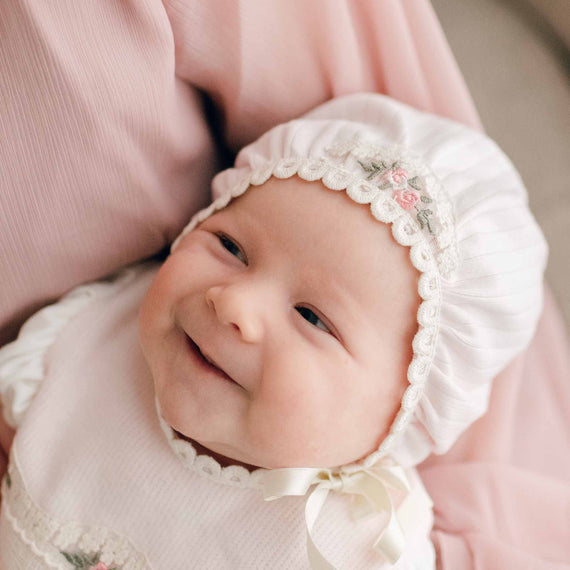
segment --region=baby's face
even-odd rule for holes
[[[358,205],[343,193],[325,189],[320,182],[306,182],[295,177],[285,180],[271,179],[262,186],[252,188],[186,236],[161,268],[143,302],[140,319],[142,347],[150,367],[163,417],[174,429],[218,454],[252,465],[269,468],[304,466],[329,467],[350,463],[372,452],[386,435],[407,385],[406,372],[412,356],[411,343],[417,328],[417,273],[410,263],[407,248],[395,244],[388,226],[373,219],[368,206]]]

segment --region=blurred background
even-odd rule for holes
[[[563,312],[568,330],[570,326],[570,0],[431,0],[472,95],[487,133],[504,149],[520,172],[529,192],[530,205],[550,245],[547,279]]]

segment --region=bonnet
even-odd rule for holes
[[[389,224],[395,241],[409,249],[410,261],[419,272],[418,293],[422,301],[417,312],[418,329],[413,340],[413,357],[407,372],[408,385],[389,433],[377,450],[357,463],[320,474],[308,470],[304,488],[326,479],[330,489],[339,490],[333,475],[367,471],[387,457],[394,468],[387,475],[397,487],[398,472],[394,470],[416,465],[431,453],[445,453],[469,425],[486,412],[493,378],[530,343],[542,305],[542,283],[547,254],[547,245],[528,207],[526,191],[515,168],[496,144],[484,135],[452,121],[422,112],[378,94],[357,94],[330,101],[297,120],[275,127],[239,152],[234,167],[217,174],[212,184],[214,200],[209,207],[197,213],[172,246],[174,250],[182,237],[201,222],[252,186],[260,186],[271,177],[283,179],[297,176],[308,181],[319,181],[331,191],[342,191],[354,201],[369,209],[378,222]],[[267,480],[266,498],[305,492],[273,492],[283,481]],[[385,544],[382,552],[388,560],[397,560],[399,547]],[[275,470],[277,479],[295,470]]]

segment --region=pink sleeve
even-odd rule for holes
[[[435,502],[435,523],[432,535],[438,554],[440,570],[501,570],[515,568],[534,570],[570,569],[570,357],[564,325],[551,294],[547,289],[543,314],[534,339],[528,350],[511,364],[495,381],[488,413],[471,427],[445,456],[429,458],[419,469],[427,489]]]
[[[210,94],[223,120],[222,134],[233,151],[272,125],[296,116],[323,101],[339,94],[369,90],[383,92],[423,109],[429,109],[473,125],[478,125],[475,111],[428,0],[390,1],[306,0],[216,0],[140,0],[129,2],[102,0],[96,2],[4,0],[0,22],[0,168],[0,345],[14,337],[25,317],[79,283],[92,280],[161,250],[178,232],[194,210],[206,201],[216,154],[198,90]]]
[[[166,0],[165,4],[172,24],[177,55],[176,74],[209,93],[224,113],[226,139],[234,150],[254,139],[274,124],[288,120],[331,98],[349,93],[365,91],[381,92],[418,108],[434,112],[478,128],[480,123],[469,94],[430,3],[426,0],[391,1],[361,0],[354,2],[343,0],[290,0],[275,2],[263,0],[203,2],[190,3],[186,0]]]
[[[72,0],[41,2],[33,0],[6,0],[2,3],[0,26],[0,346],[15,336],[26,317],[79,283],[107,275],[119,267],[157,252],[176,235],[191,211],[207,201],[209,179],[213,170],[213,145],[196,90],[174,77],[174,48],[170,23],[161,3],[156,0],[79,2]]]

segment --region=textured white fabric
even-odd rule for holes
[[[150,264],[125,270],[114,282],[88,284],[67,295],[58,303],[32,317],[16,342],[0,350],[0,373],[2,393],[14,394],[5,407],[7,417],[17,418],[17,433],[12,449],[8,474],[2,484],[2,512],[0,516],[0,567],[12,569],[71,568],[62,553],[100,557],[100,561],[127,570],[146,568],[184,570],[190,567],[223,569],[246,568],[307,568],[304,515],[305,497],[286,498],[267,503],[239,469],[221,468],[212,458],[200,456],[194,461],[179,460],[194,450],[182,439],[174,454],[157,417],[152,382],[138,343],[137,314],[143,296],[158,267]],[[346,497],[330,496],[315,529],[316,543],[335,566],[352,570],[385,567],[370,549],[379,527],[376,519],[354,522],[350,514],[350,502]],[[434,519],[430,508],[424,510],[401,558],[393,568],[404,570],[433,570],[436,558],[428,535]],[[414,468],[406,471],[415,490],[428,497]],[[32,383],[28,379],[27,370],[35,371]]]
[[[379,456],[389,453],[403,465],[416,465],[431,452],[445,453],[469,425],[486,411],[493,377],[530,343],[542,305],[542,283],[548,246],[528,207],[526,191],[515,168],[494,142],[484,135],[452,121],[424,113],[378,94],[359,94],[336,99],[321,106],[300,119],[275,127],[239,153],[234,167],[217,175],[213,182],[214,203],[195,215],[182,234],[192,230],[197,224],[254,185],[260,185],[270,177],[287,178],[296,175],[306,180],[319,180],[331,190],[345,190],[350,199],[370,205],[372,214],[381,221],[391,223],[395,241],[410,247],[411,262],[422,274],[417,292],[423,301],[418,312],[418,332],[413,342],[414,356],[408,371],[409,386],[402,400],[402,405],[388,435],[377,451],[363,461],[366,466],[375,462]],[[421,181],[421,193],[408,186],[410,192],[428,198],[434,221],[441,230],[430,235],[419,218],[419,209],[404,210],[397,199],[398,180],[387,185],[385,177],[370,179],[369,173],[387,158],[404,168],[407,175]],[[372,186],[366,199],[358,189],[358,184]]]
[[[44,357],[60,331],[64,328],[68,321],[93,299],[108,289],[109,285],[104,282],[95,282],[75,288],[58,303],[44,307],[23,324],[19,334],[20,341],[7,344],[0,350],[0,393],[3,406],[3,416],[10,427],[17,428],[30,404],[44,377]],[[125,281],[133,278],[137,270],[131,269],[120,272],[120,277],[115,279],[115,286],[119,286]]]

